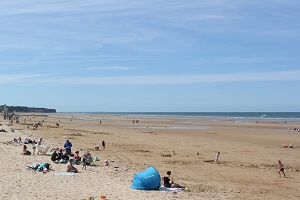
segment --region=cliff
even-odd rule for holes
[[[37,108],[21,106],[5,106],[8,108],[8,112],[10,112],[10,113],[15,111],[16,112],[27,112],[44,113],[56,113],[56,109],[41,108]],[[3,110],[4,106],[2,106],[4,105],[0,106],[0,111],[3,112]]]

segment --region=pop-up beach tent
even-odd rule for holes
[[[161,184],[160,185],[161,181],[160,176],[158,172],[154,167],[151,166],[147,169],[146,170],[134,175],[134,178],[132,183],[131,188],[141,190],[155,190],[159,188],[160,188]]]

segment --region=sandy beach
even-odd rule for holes
[[[0,126],[9,132],[0,132],[0,149],[1,153],[0,172],[1,177],[0,199],[71,199],[87,199],[91,196],[99,200],[101,195],[106,195],[108,199],[237,199],[300,199],[300,133],[292,130],[300,127],[300,121],[294,120],[288,123],[275,122],[271,120],[261,119],[258,124],[255,120],[245,120],[235,121],[223,118],[156,117],[146,116],[117,115],[61,114],[30,114],[18,113],[21,117],[18,125],[14,122],[12,126]],[[49,145],[53,148],[62,148],[67,138],[73,143],[72,152],[78,150],[82,156],[87,149],[95,156],[99,157],[101,161],[94,161],[92,166],[88,166],[86,170],[82,170],[80,165],[75,165],[80,171],[74,176],[61,176],[55,175],[66,170],[65,164],[55,164],[50,159],[51,151],[44,155],[25,156],[20,154],[22,146],[14,142],[7,143],[15,138],[26,136],[33,139],[43,138],[44,143]],[[170,169],[175,182],[188,187],[191,192],[177,192],[147,191],[135,190],[130,188],[134,175],[150,167],[155,167],[162,177]],[[47,162],[52,165],[52,169],[45,174],[26,169],[30,164]],[[285,165],[286,177],[278,177],[277,164],[278,159]],[[45,121],[37,130],[33,130],[31,124]],[[219,164],[214,163],[215,151],[220,151]],[[293,144],[297,148],[282,148],[282,144],[288,145]],[[106,143],[106,149],[102,150],[101,143],[103,139]],[[100,145],[100,151],[92,150],[96,145]],[[104,160],[109,160],[109,166],[104,166]],[[32,145],[28,145],[30,152]]]

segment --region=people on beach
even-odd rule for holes
[[[105,146],[106,144],[104,140],[102,142],[103,151],[105,148]]]
[[[79,151],[75,151],[74,158],[75,160],[76,158],[76,163],[79,164],[81,159],[81,157],[79,155]]]
[[[281,176],[281,171],[283,174],[285,178],[284,166],[281,161],[282,160],[278,160],[278,173],[280,178]]]
[[[93,161],[92,156],[89,151],[86,151],[86,155],[85,153],[83,156],[85,159],[86,165],[90,165],[92,162]]]
[[[58,157],[60,161],[58,162],[65,163],[69,160],[69,156],[65,153],[63,153],[63,149],[60,149],[58,153]]]
[[[33,155],[35,155],[36,147],[37,149],[37,144],[35,140],[33,140],[32,143],[32,147]]]
[[[220,152],[218,150],[215,156],[215,159],[214,160],[216,164],[220,161],[219,160]]]
[[[84,156],[82,159],[82,170],[86,170],[86,164],[87,166],[86,162],[86,158]]]
[[[60,159],[58,155],[56,150],[54,150],[51,156],[51,160],[54,162],[58,163]]]
[[[96,145],[94,148],[95,151],[99,151],[99,145]]]
[[[27,146],[25,144],[23,147],[23,153],[22,151],[21,155],[31,155],[31,152],[27,150]]]
[[[163,176],[162,179],[164,186],[164,187],[171,188],[180,188],[183,187],[173,181],[173,179],[171,175],[171,171],[167,171],[167,175]]]
[[[24,138],[24,143],[27,144],[31,144],[32,142],[32,140],[27,137]]]
[[[43,138],[40,138],[38,142],[37,141],[37,145],[42,145],[42,142]]]
[[[71,151],[72,143],[68,140],[67,139],[64,145],[64,149],[65,147],[66,153],[67,155],[71,155]]]
[[[69,159],[69,160],[66,166],[66,172],[73,172],[77,173],[78,172],[77,168],[74,167],[72,163],[73,161],[73,159]]]

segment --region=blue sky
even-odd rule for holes
[[[172,0],[150,0],[146,1],[134,0],[74,0],[70,1],[60,0],[43,1],[39,0],[23,0],[0,1],[0,70],[1,104],[54,108],[59,112],[124,111],[294,111],[300,111],[300,63],[300,1],[296,0],[192,0],[186,1]]]

